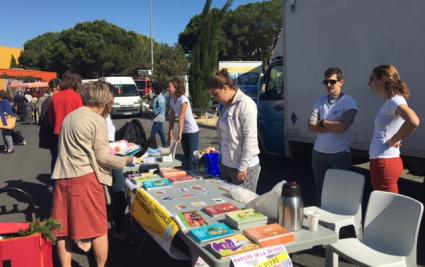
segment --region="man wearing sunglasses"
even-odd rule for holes
[[[312,163],[315,185],[315,194],[316,204],[320,207],[320,200],[325,173],[329,168],[337,169],[350,170],[352,165],[351,162],[351,155],[349,147],[352,137],[352,133],[350,128],[357,112],[357,105],[356,100],[341,90],[344,84],[342,71],[338,68],[329,68],[324,74],[323,84],[327,91],[327,95],[321,97],[315,102],[310,116],[309,125],[309,130],[318,134],[317,135],[312,153]]]

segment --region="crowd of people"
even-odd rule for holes
[[[61,224],[61,229],[56,231],[58,255],[62,266],[71,266],[71,246],[73,241],[85,252],[92,247],[98,266],[104,266],[107,260],[108,242],[107,206],[104,188],[109,187],[113,210],[114,237],[121,240],[125,238],[122,219],[126,208],[123,168],[132,165],[133,157],[116,157],[109,150],[109,142],[115,141],[115,127],[110,117],[113,100],[112,85],[98,81],[82,84],[80,75],[69,70],[63,74],[62,80],[51,80],[49,87],[35,103],[40,131],[39,147],[49,149],[51,156],[51,170],[54,189],[51,216]],[[225,68],[210,77],[206,82],[208,93],[222,106],[217,123],[217,132],[220,154],[220,178],[255,192],[261,170],[257,132],[257,108],[255,102],[234,85]],[[398,193],[397,181],[403,169],[399,148],[403,139],[409,136],[419,124],[419,118],[408,105],[409,89],[401,79],[396,68],[390,65],[381,65],[372,70],[369,83],[372,93],[382,97],[384,102],[375,117],[374,130],[369,152],[371,164],[370,170],[373,189]],[[314,103],[309,120],[309,130],[318,134],[312,152],[312,166],[316,191],[316,200],[320,206],[321,191],[326,170],[332,168],[350,170],[352,166],[349,146],[352,135],[352,125],[355,120],[358,108],[356,100],[343,90],[344,80],[342,71],[338,68],[330,68],[324,72],[323,84],[328,92]],[[196,168],[193,152],[199,149],[199,128],[194,117],[189,99],[185,94],[184,81],[174,77],[168,84],[170,99],[170,109],[168,113],[165,97],[159,85],[153,84],[155,96],[152,101],[153,124],[150,135],[154,139],[159,135],[162,146],[167,146],[174,140],[182,146],[184,154],[183,168],[190,171]],[[12,105],[4,92],[0,92],[0,118],[14,114]],[[2,129],[5,153],[13,152],[10,130]],[[25,114],[21,104],[29,98],[18,93],[14,100],[17,114]],[[163,125],[169,113],[168,138],[165,137]],[[173,128],[177,120],[178,124],[176,136]]]

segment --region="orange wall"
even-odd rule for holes
[[[6,47],[0,46],[0,69],[9,69],[12,56],[13,55],[17,61],[18,63],[18,59],[23,49],[17,48]],[[0,90],[4,90],[6,85],[6,81],[4,79],[0,79]]]

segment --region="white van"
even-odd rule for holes
[[[136,84],[132,77],[100,77],[99,80],[109,83],[113,86],[114,100],[112,108],[112,115],[139,115],[141,112],[141,108],[142,100],[138,93]]]

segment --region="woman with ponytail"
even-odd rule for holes
[[[227,72],[227,69],[223,69],[208,79],[207,88],[209,92],[217,102],[224,105],[219,117],[217,125],[217,129],[221,153],[220,178],[242,186],[255,192],[260,171],[259,159],[258,155],[259,151],[257,135],[257,108],[254,101],[240,90],[234,86]]]
[[[403,171],[403,163],[400,157],[400,148],[403,139],[407,137],[419,126],[420,120],[414,110],[410,108],[406,102],[410,95],[407,85],[402,81],[396,68],[391,65],[380,65],[373,70],[369,80],[369,85],[373,93],[384,98],[385,101],[378,112],[375,117],[373,135],[369,150],[371,179],[373,190],[378,190],[398,193],[398,189],[397,182]]]

